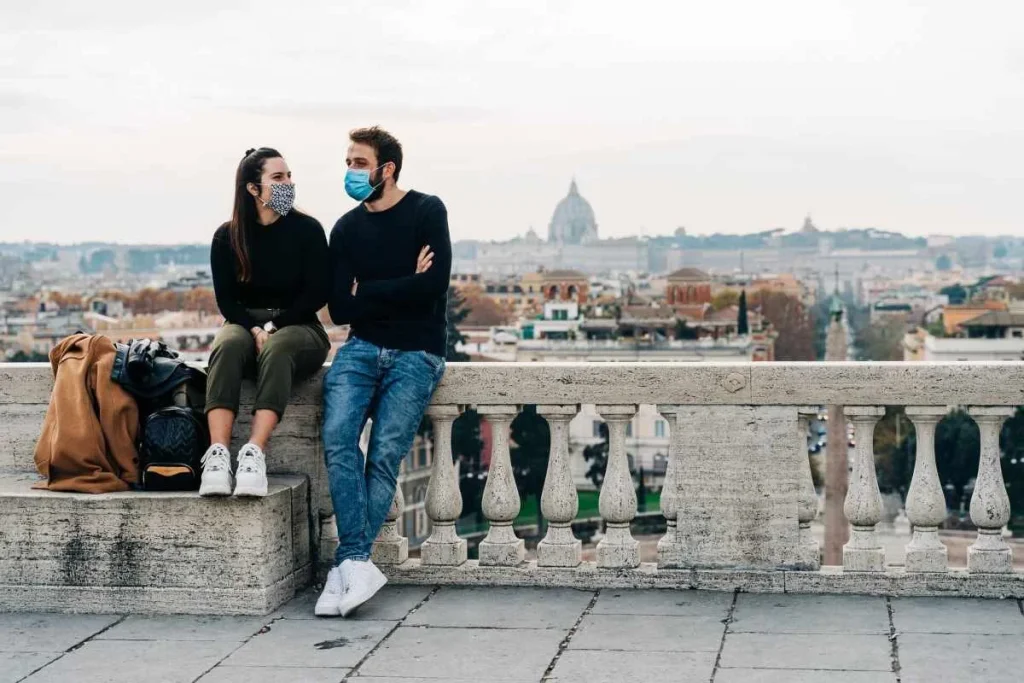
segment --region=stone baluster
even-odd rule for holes
[[[797,409],[798,417],[797,443],[799,463],[798,478],[798,513],[799,533],[798,566],[805,570],[818,570],[820,566],[820,548],[811,531],[811,523],[816,519],[818,512],[818,500],[814,487],[809,455],[807,448],[807,436],[811,419],[818,414],[819,410],[816,406],[802,406]]]
[[[844,512],[852,527],[850,539],[843,548],[843,566],[846,571],[867,571],[880,572],[885,570],[884,550],[877,536],[875,528],[882,516],[882,502],[876,476],[873,447],[873,437],[875,425],[884,413],[883,407],[845,407],[845,414],[853,424],[856,442],[852,476],[844,505]]]
[[[597,546],[597,565],[603,568],[632,568],[640,565],[639,544],[631,535],[630,524],[636,515],[637,499],[633,481],[630,474],[625,446],[626,426],[638,410],[635,405],[598,405],[597,410],[607,423],[609,432],[609,446],[605,474],[599,498],[599,508],[606,525],[606,533]]]
[[[537,413],[547,419],[550,432],[550,455],[541,498],[541,510],[548,523],[547,533],[538,546],[538,566],[571,568],[580,565],[582,556],[581,541],[573,536],[571,525],[578,512],[578,496],[569,465],[569,424],[579,410],[576,405],[538,406]]]
[[[679,417],[677,405],[658,405],[657,409],[665,419],[669,428],[669,443],[667,463],[660,501],[660,509],[666,520],[666,532],[657,545],[659,567],[666,568],[679,566],[678,555],[680,540],[677,530],[677,519],[680,503],[677,475],[682,447],[682,436],[678,424]]]
[[[948,567],[946,546],[939,540],[938,527],[946,519],[946,503],[936,467],[935,452],[935,440],[936,426],[947,412],[947,408],[934,406],[906,407],[906,414],[915,426],[916,438],[916,454],[914,470],[906,501],[906,513],[913,530],[911,541],[906,546],[905,568],[907,572],[946,572]]]
[[[490,525],[487,535],[479,545],[479,565],[484,566],[516,566],[525,560],[525,544],[514,532],[513,523],[520,511],[521,502],[511,464],[509,448],[509,426],[519,411],[516,406],[499,406],[477,406],[477,412],[491,424],[492,444],[490,464],[482,501],[482,510]]]
[[[1012,407],[971,407],[968,412],[978,425],[980,436],[980,455],[979,468],[970,506],[971,519],[978,529],[977,539],[968,549],[968,571],[976,573],[1007,573],[1013,571],[1011,550],[1002,537],[1002,528],[1008,523],[1010,516],[1010,503],[1005,488],[1000,461],[999,435],[1004,421],[1015,412]]]
[[[408,539],[398,533],[398,520],[403,513],[405,506],[404,496],[400,482],[384,523],[372,548],[372,559],[376,564],[394,565],[401,564],[408,559]]]
[[[452,453],[451,432],[453,423],[459,414],[459,407],[452,405],[431,405],[426,414],[432,419],[434,443],[434,458],[427,493],[426,509],[432,525],[431,534],[421,547],[421,562],[425,565],[457,566],[467,562],[467,545],[464,539],[459,538],[455,525],[462,512],[462,500]]]

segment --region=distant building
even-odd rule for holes
[[[671,306],[711,303],[712,298],[712,284],[711,277],[704,271],[694,268],[682,268],[670,274],[667,279],[666,302]]]
[[[598,231],[594,212],[590,204],[579,192],[575,179],[570,184],[569,193],[557,204],[549,226],[549,242],[564,245],[578,245],[598,240]]]

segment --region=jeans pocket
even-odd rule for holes
[[[445,359],[442,357],[425,351],[421,351],[422,356],[435,372],[435,373],[439,373],[443,371],[445,366]]]

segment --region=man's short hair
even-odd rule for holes
[[[375,150],[378,166],[389,162],[393,163],[395,168],[393,175],[394,179],[398,180],[402,168],[403,154],[401,143],[395,137],[385,130],[377,126],[354,129],[349,133],[350,139],[353,143],[367,144]]]

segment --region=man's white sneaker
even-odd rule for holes
[[[234,492],[235,496],[263,497],[267,495],[267,483],[265,455],[260,447],[252,443],[247,443],[240,450],[238,456],[238,464],[236,474],[236,484]]]
[[[340,616],[340,605],[345,591],[345,587],[340,567],[334,567],[329,571],[323,590],[316,603],[314,610],[314,615],[323,617]]]
[[[201,460],[203,467],[199,492],[200,496],[230,496],[233,488],[233,478],[231,472],[231,459],[229,450],[222,444],[214,443],[207,450]]]
[[[341,571],[346,588],[339,606],[339,612],[342,617],[346,617],[371,598],[387,583],[387,579],[381,571],[369,560],[364,561],[346,560],[341,564]]]

